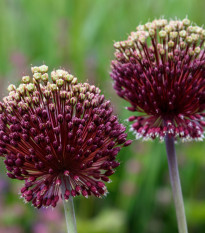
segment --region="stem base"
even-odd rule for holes
[[[175,206],[179,233],[188,233],[186,218],[185,214],[184,205],[181,187],[180,179],[178,170],[178,166],[175,149],[174,142],[174,138],[169,136],[170,135],[166,135],[165,138],[165,140],[167,155],[169,170],[170,178],[172,189]]]
[[[70,233],[77,233],[76,222],[74,207],[73,200],[73,196],[72,198],[71,194],[68,200],[65,200],[64,196],[66,189],[65,182],[63,178],[62,180],[61,189],[63,202],[65,215],[67,228],[67,232]]]

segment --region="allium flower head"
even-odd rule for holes
[[[192,26],[188,19],[184,19],[183,21],[175,20],[168,21],[164,19],[160,19],[149,22],[144,25],[139,25],[136,32],[131,32],[126,41],[116,42],[114,45],[116,51],[115,55],[116,59],[112,63],[112,69],[111,76],[114,81],[114,88],[119,96],[130,102],[131,106],[129,110],[140,114],[130,117],[129,120],[134,121],[132,128],[136,133],[136,137],[146,139],[158,137],[162,139],[167,133],[176,139],[180,137],[183,140],[202,140],[204,136],[205,116],[205,49],[204,51],[205,31],[202,27]]]
[[[35,207],[47,206],[51,206],[55,207],[59,199],[61,184],[65,190],[64,198],[68,199],[70,195],[75,196],[81,194],[86,197],[92,194],[98,197],[103,196],[107,192],[104,182],[109,182],[109,176],[113,174],[115,168],[119,166],[119,162],[115,160],[116,156],[122,147],[130,145],[131,141],[126,139],[125,127],[117,121],[117,117],[112,114],[112,109],[110,105],[110,101],[105,101],[103,95],[100,95],[100,90],[94,86],[87,83],[78,83],[77,78],[63,70],[57,70],[51,72],[52,83],[48,81],[48,67],[44,65],[37,67],[32,67],[33,76],[32,80],[29,76],[23,76],[21,84],[17,88],[13,85],[8,86],[9,95],[3,99],[3,103],[0,103],[0,154],[5,158],[5,162],[9,177],[14,179],[25,180],[25,185],[21,190],[22,196],[28,202],[32,202]]]

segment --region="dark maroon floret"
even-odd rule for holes
[[[205,50],[204,51],[205,31],[203,28],[196,26],[191,26],[190,22],[187,18],[182,21],[169,21],[161,19],[138,26],[136,32],[132,32],[127,41],[117,42],[114,45],[116,51],[115,55],[116,59],[112,63],[112,69],[111,76],[114,81],[114,88],[119,96],[127,101],[132,105],[127,109],[137,113],[129,118],[129,121],[133,121],[132,130],[136,133],[136,137],[146,139],[159,137],[162,140],[167,133],[176,139],[180,137],[183,141],[192,140],[203,140],[204,136],[205,118]]]
[[[104,182],[110,182],[109,176],[115,172],[115,168],[119,166],[116,157],[121,148],[128,145],[132,142],[126,139],[125,127],[117,121],[117,117],[112,114],[112,108],[109,101],[105,100],[99,89],[86,83],[82,84],[77,82],[77,78],[63,70],[58,70],[51,72],[52,83],[48,82],[47,66],[32,67],[33,77],[32,81],[29,76],[24,76],[18,88],[13,85],[8,86],[9,96],[5,97],[0,105],[0,155],[5,158],[4,162],[8,171],[8,177],[14,179],[25,180],[25,185],[21,190],[22,196],[27,202],[31,202],[35,207],[39,208],[42,206],[51,206],[55,207],[60,197],[60,188],[63,186],[64,191],[63,195],[66,200],[70,195],[75,196],[81,194],[86,197],[93,195],[99,197],[106,194],[107,190]]]

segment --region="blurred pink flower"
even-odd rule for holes
[[[33,233],[49,233],[49,230],[47,226],[42,223],[38,223],[34,225],[33,229]]]
[[[13,226],[11,227],[0,227],[0,233],[22,233],[23,232],[22,229],[17,226]]]
[[[40,219],[42,219],[44,221],[53,221],[58,222],[56,221],[61,221],[62,218],[63,220],[63,216],[60,210],[58,209],[60,208],[56,208],[55,212],[53,209],[42,209],[40,212]]]

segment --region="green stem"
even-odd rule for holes
[[[67,232],[70,233],[77,233],[76,222],[74,207],[73,201],[73,197],[70,195],[69,199],[67,200],[64,199],[64,194],[66,189],[64,180],[62,178],[62,182],[61,189],[63,202],[65,215],[67,228]]]
[[[175,149],[174,142],[174,138],[167,135],[165,136],[165,141],[167,154],[169,170],[170,177],[172,189],[174,200],[176,212],[179,233],[188,233],[188,232],[185,213],[183,199],[181,188],[180,178],[179,177],[178,166]]]

